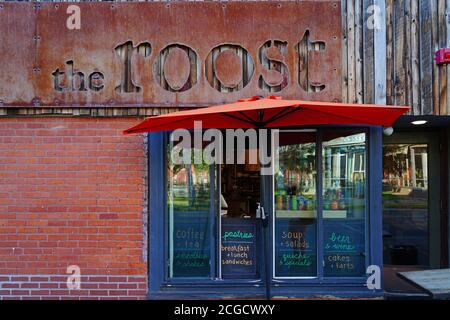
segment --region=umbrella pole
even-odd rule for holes
[[[271,289],[270,284],[271,280],[269,258],[270,257],[268,245],[268,236],[267,231],[269,227],[269,219],[270,215],[265,213],[265,209],[262,205],[260,208],[261,212],[261,220],[263,235],[264,264],[265,274],[266,298],[267,300],[271,300]],[[268,189],[271,184],[269,183],[268,176],[264,175],[262,178],[262,199],[266,200],[270,198],[270,193]],[[268,151],[272,152],[271,149],[271,143],[267,144]],[[269,137],[271,137],[271,130],[269,130]],[[266,201],[263,201],[264,205]],[[271,141],[271,138],[268,139]]]
[[[265,213],[264,211],[264,207],[261,207],[261,212],[263,235],[263,242],[264,254],[265,280],[266,294],[266,298],[267,300],[271,300],[270,276],[269,271],[270,270],[268,249],[267,242],[268,217]]]
[[[267,247],[267,241],[266,236],[267,227],[264,227],[264,247],[266,259],[265,260],[265,265],[266,283],[266,298],[267,300],[271,300],[270,280],[268,255],[267,252],[268,248]]]

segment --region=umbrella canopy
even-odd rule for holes
[[[360,104],[352,104],[294,100],[284,100],[279,97],[271,96],[266,98],[254,97],[247,99],[242,99],[235,103],[221,105],[191,110],[175,112],[148,118],[136,125],[124,131],[125,134],[181,129],[193,129],[195,121],[200,121],[203,129],[214,128],[271,128],[316,125],[369,125],[389,127],[393,124],[395,120],[411,108],[406,106],[395,106]]]

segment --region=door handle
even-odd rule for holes
[[[261,219],[263,227],[267,227],[268,225],[269,220],[269,216],[268,214],[266,215],[264,208],[259,202],[257,202],[256,217]]]

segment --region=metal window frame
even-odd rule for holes
[[[149,299],[174,298],[186,296],[202,298],[239,297],[264,297],[265,285],[263,271],[260,280],[210,279],[189,278],[165,280],[165,271],[167,260],[167,239],[168,235],[165,226],[165,213],[167,209],[165,170],[166,166],[166,143],[165,132],[149,133],[149,179],[148,183],[149,187],[149,260],[148,295]],[[366,203],[366,264],[382,266],[381,176],[382,172],[381,163],[381,127],[343,126],[317,126],[310,129],[341,129],[358,128],[365,129],[367,134],[366,143],[367,152],[366,157],[367,174],[366,185],[367,190]],[[371,297],[383,295],[383,288],[370,290],[366,288],[366,277],[341,277],[337,278],[328,277],[320,279],[306,279],[281,281],[273,278],[270,283],[272,294],[290,297],[305,297],[323,294],[345,297]],[[262,194],[269,206],[268,210],[272,211],[272,192]],[[269,184],[270,188],[264,188],[270,191],[272,176],[266,176],[264,183]],[[318,171],[318,179],[321,180],[321,171]],[[321,207],[321,195],[317,202]],[[271,263],[269,273],[273,274]],[[272,229],[266,234],[271,235]],[[272,222],[269,228],[274,228]],[[273,255],[272,249],[268,254]],[[381,284],[383,277],[381,273]]]

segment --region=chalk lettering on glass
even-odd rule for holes
[[[224,232],[223,239],[225,241],[229,240],[229,238],[238,239],[250,239],[254,238],[254,234],[250,232],[243,232],[239,230],[235,231],[232,231]]]
[[[257,263],[257,258],[256,241],[257,237],[256,230],[256,221],[252,219],[247,220],[238,218],[228,218],[222,220],[221,243],[221,252],[222,278],[237,278],[241,277],[255,278],[258,276]]]
[[[336,221],[327,221],[324,227],[325,231],[324,240],[324,274],[327,276],[363,276],[365,273],[365,256],[364,235],[365,225],[363,220],[353,220],[344,222]]]

